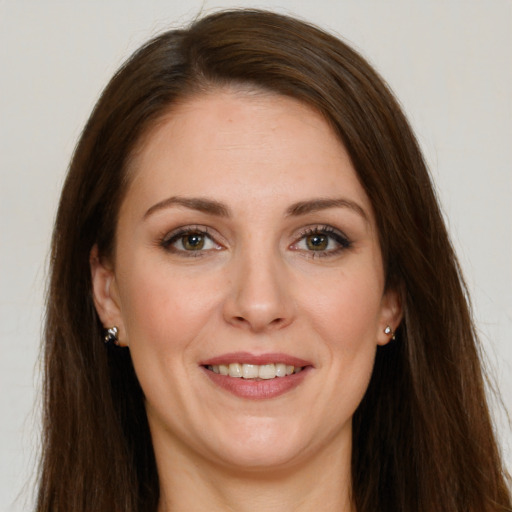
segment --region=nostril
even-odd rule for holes
[[[281,317],[279,317],[274,319],[268,323],[269,327],[271,325],[277,326],[283,323],[284,323],[285,319]],[[235,316],[234,318],[234,322],[246,324],[244,323],[250,323],[245,317],[241,316]]]

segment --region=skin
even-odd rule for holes
[[[396,292],[384,289],[385,278],[373,210],[347,153],[325,120],[317,112],[293,99],[264,93],[222,90],[192,98],[177,106],[148,133],[132,164],[133,178],[120,211],[114,261],[100,259],[94,247],[91,258],[95,303],[104,326],[118,325],[121,344],[128,346],[144,393],[161,485],[160,511],[351,510],[350,493],[351,419],[367,388],[377,347],[391,340],[384,328],[398,326],[402,312]],[[255,354],[282,352],[311,362],[311,367],[298,386],[275,398],[254,400],[233,395],[212,382],[199,362],[238,350]],[[227,211],[199,211],[196,203],[178,204],[167,198],[214,200]],[[183,226],[196,234],[207,228],[202,250],[190,250],[191,235],[175,234]],[[293,204],[336,198],[337,204],[310,209],[289,213]]]

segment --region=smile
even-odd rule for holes
[[[299,366],[287,365],[283,363],[273,363],[260,365],[241,363],[232,363],[228,365],[223,364],[219,365],[210,365],[206,366],[207,369],[217,374],[237,378],[260,380],[267,380],[289,376],[295,373],[299,373],[304,368]]]
[[[256,400],[269,399],[283,395],[297,388],[311,373],[314,367],[311,362],[285,354],[274,353],[270,354],[253,354],[246,352],[238,352],[215,357],[201,362],[200,366],[212,384],[216,387],[240,398]]]

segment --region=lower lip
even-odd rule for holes
[[[285,377],[278,377],[266,380],[255,380],[232,377],[221,375],[202,367],[206,374],[213,383],[236,396],[243,398],[257,400],[270,399],[285,394],[298,386],[307,376],[312,367],[308,366],[298,373],[293,374]]]

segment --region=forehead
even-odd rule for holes
[[[309,106],[292,98],[265,92],[220,90],[192,97],[176,105],[158,121],[143,139],[130,165],[131,181],[127,196],[137,195],[138,202],[162,199],[166,195],[210,195],[222,201],[234,202],[247,200],[267,202],[273,197],[289,198],[296,201],[308,199],[312,194],[321,197],[342,193],[356,199],[370,211],[371,206],[344,147],[324,117]]]

